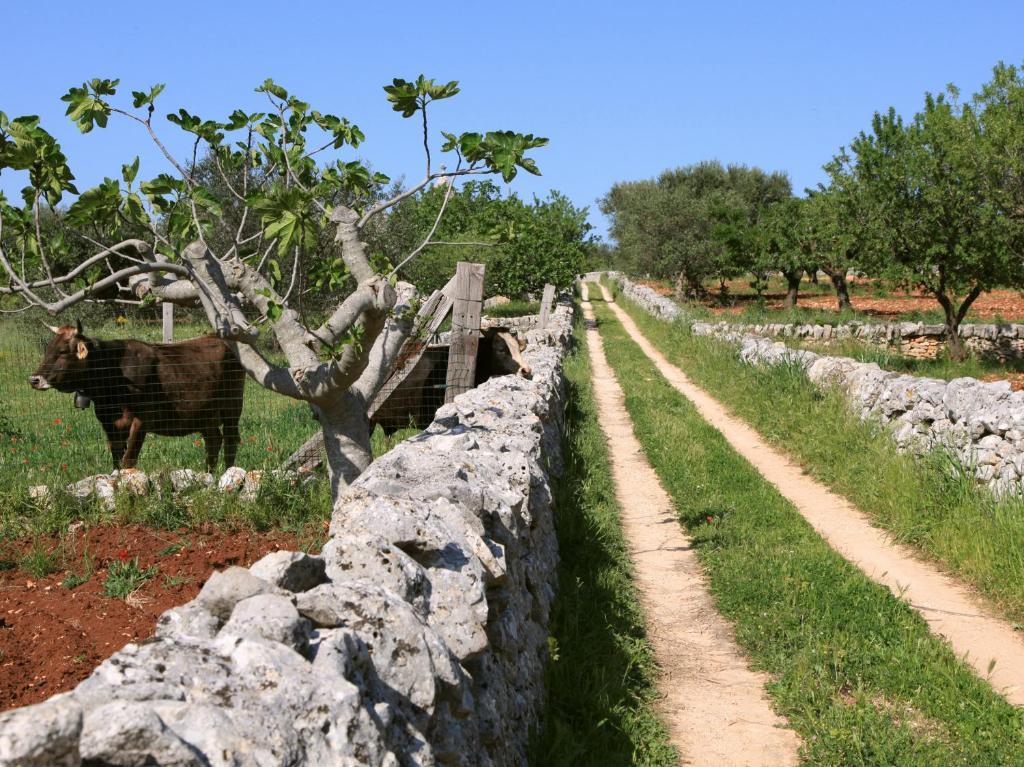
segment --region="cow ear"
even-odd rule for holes
[[[527,340],[524,338],[519,338],[518,341],[519,349],[520,351],[524,351],[526,349],[527,345]]]
[[[77,343],[76,352],[76,356],[78,360],[83,360],[87,357],[89,352],[88,345],[84,341],[80,340]]]

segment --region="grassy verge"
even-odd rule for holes
[[[556,488],[556,522],[560,551],[559,589],[551,618],[551,658],[547,674],[548,697],[542,730],[532,739],[530,763],[548,767],[576,765],[601,766],[641,765],[655,767],[678,763],[662,726],[651,708],[655,697],[653,660],[644,635],[643,620],[630,575],[630,565],[621,532],[604,439],[598,422],[590,383],[590,372],[582,326],[576,326],[576,336],[581,344],[565,363],[569,395],[565,426],[565,471]]]
[[[604,306],[596,305],[609,360],[626,389],[626,404],[644,449],[675,502],[705,568],[720,611],[734,624],[737,638],[755,665],[775,677],[769,690],[778,707],[804,739],[804,763],[821,765],[1018,765],[1024,763],[1024,717],[974,675],[908,606],[868,579],[828,547],[793,509],[661,376]]]
[[[1024,624],[1024,499],[1014,498],[997,499],[966,476],[949,457],[937,452],[921,460],[897,452],[881,425],[862,421],[851,411],[838,391],[821,391],[808,380],[801,369],[784,366],[748,366],[739,362],[733,347],[708,338],[692,336],[685,327],[656,320],[625,299],[620,304],[632,316],[648,339],[669,359],[819,479],[866,512],[879,525],[976,587],[1012,620]]]

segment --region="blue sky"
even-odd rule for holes
[[[788,171],[796,191],[822,180],[821,164],[869,123],[872,113],[892,105],[906,115],[919,108],[924,93],[954,81],[967,95],[985,81],[997,60],[1024,63],[1024,2],[827,2],[549,2],[468,3],[230,2],[179,0],[166,3],[53,1],[46,3],[5,3],[0,109],[9,115],[38,114],[63,145],[82,189],[119,172],[120,164],[141,154],[143,179],[167,168],[137,126],[121,123],[83,137],[63,115],[62,93],[89,77],[120,77],[124,93],[164,81],[158,115],[184,107],[207,118],[224,118],[235,107],[261,108],[253,87],[269,75],[323,111],[349,117],[367,133],[358,154],[392,177],[417,178],[424,166],[416,125],[391,111],[380,88],[395,76],[411,79],[421,72],[440,80],[458,79],[464,92],[436,106],[432,127],[451,131],[511,129],[548,136],[552,144],[535,155],[544,177],[519,176],[510,187],[525,197],[558,188],[579,205],[588,205],[599,234],[606,225],[595,204],[615,181],[650,177],[667,168],[713,158]],[[166,123],[160,129],[176,152],[186,154],[178,129]],[[9,172],[0,177],[0,187],[12,196],[25,182]]]

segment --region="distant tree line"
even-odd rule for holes
[[[1019,68],[999,63],[990,81],[968,100],[951,84],[940,95],[926,94],[922,110],[906,121],[892,109],[874,115],[871,125],[823,166],[829,179],[802,197],[793,197],[786,174],[708,161],[663,173],[656,179],[615,184],[599,205],[611,219],[611,234],[617,242],[612,261],[623,270],[673,280],[680,299],[704,293],[709,280],[723,280],[749,272],[759,288],[769,273],[780,273],[788,280],[787,307],[795,306],[802,273],[826,273],[834,284],[839,310],[851,306],[845,280],[851,270],[932,295],[943,309],[950,356],[961,360],[966,354],[958,328],[978,295],[998,286],[1024,288],[1024,76]]]

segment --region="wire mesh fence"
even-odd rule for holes
[[[0,484],[4,490],[42,484],[57,486],[89,475],[108,472],[114,468],[109,437],[99,419],[112,417],[118,433],[127,443],[132,427],[131,413],[111,411],[131,386],[133,407],[142,409],[145,435],[137,465],[148,472],[184,468],[205,470],[207,464],[203,430],[212,435],[215,427],[222,440],[235,436],[225,423],[239,409],[236,465],[256,469],[275,468],[318,427],[307,405],[273,393],[242,377],[240,386],[222,380],[224,361],[214,366],[186,342],[156,357],[103,349],[111,339],[135,339],[158,345],[161,339],[161,323],[155,319],[93,320],[83,327],[86,342],[101,341],[79,358],[78,338],[71,338],[64,364],[81,368],[93,355],[88,384],[74,384],[92,398],[88,399],[74,393],[57,391],[56,380],[36,383],[51,388],[34,389],[29,379],[38,372],[51,379],[60,375],[44,368],[47,347],[59,338],[36,320],[2,318],[0,322]],[[209,325],[186,315],[177,322],[175,339],[201,338],[209,332]],[[152,433],[160,430],[180,433],[175,436]],[[223,452],[218,465],[224,470]]]
[[[62,340],[37,320],[0,319],[0,484],[4,491],[25,491],[32,485],[60,486],[94,474],[108,473],[115,467],[110,442],[122,455],[137,446],[137,467],[149,473],[188,468],[200,471],[207,469],[207,451],[219,447],[217,469],[223,471],[237,423],[238,442],[233,464],[249,469],[277,469],[320,428],[307,404],[270,392],[249,378],[224,370],[233,360],[210,359],[209,350],[197,349],[193,340],[206,337],[210,329],[200,318],[185,316],[176,321],[173,347],[163,346],[159,319],[106,320],[87,322],[81,338],[67,330]],[[384,451],[400,438],[427,427],[444,401],[448,377],[448,347],[435,336],[399,383],[381,401],[373,416],[375,454]],[[157,352],[148,360],[116,343],[128,339],[151,343]],[[87,371],[64,381],[57,381],[52,367],[57,363]],[[139,446],[130,445],[133,415],[142,421],[138,428],[145,434]],[[63,362],[52,359],[55,345],[64,341]],[[135,412],[126,412],[117,393],[130,399]],[[274,359],[276,349],[268,342],[262,352]],[[86,344],[85,359],[79,359],[78,341]],[[36,381],[41,390],[29,382],[37,374],[46,381]],[[74,391],[58,391],[57,386],[73,385]],[[111,425],[117,436],[112,440],[108,431]]]

